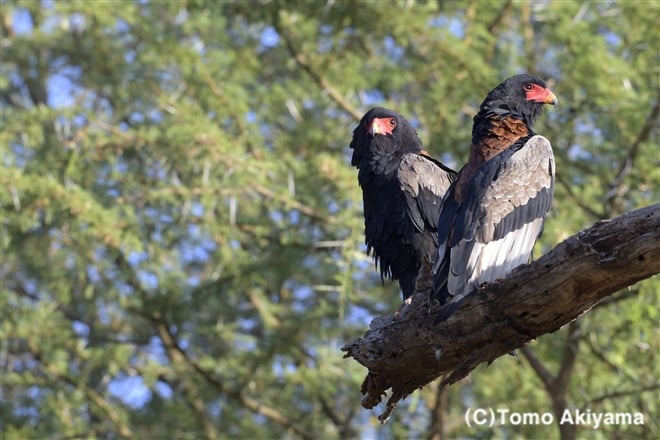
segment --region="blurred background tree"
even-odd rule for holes
[[[374,414],[360,408],[359,384],[366,370],[343,358],[339,348],[365,331],[371,318],[395,310],[401,300],[394,282],[382,285],[364,248],[360,193],[347,146],[359,116],[374,104],[394,108],[413,121],[430,152],[458,169],[466,159],[472,118],[485,94],[505,77],[526,71],[548,79],[561,102],[537,123],[537,131],[553,141],[558,168],[556,199],[536,256],[595,221],[659,201],[660,160],[658,155],[660,4],[656,2],[295,2],[273,1],[209,2],[183,0],[164,2],[7,1],[2,3],[2,72],[0,83],[2,162],[0,202],[2,206],[2,388],[0,420],[5,438],[457,438],[570,438],[580,432],[592,438],[659,438],[660,280],[654,277],[612,297],[573,324],[526,347],[518,357],[506,357],[476,371],[460,385],[447,388],[429,386],[412,395],[384,427],[376,426]],[[468,428],[462,419],[467,407],[488,407],[544,413],[557,408],[644,413],[646,424],[574,427],[510,425]]]

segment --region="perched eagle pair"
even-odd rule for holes
[[[454,304],[440,313],[446,318],[460,300],[483,284],[504,278],[514,268],[527,262],[552,202],[555,170],[554,158],[550,142],[532,130],[533,123],[540,116],[544,104],[557,104],[557,98],[541,79],[525,74],[511,77],[496,87],[487,95],[474,119],[469,160],[458,174],[431,157],[424,149],[419,137],[406,119],[391,110],[376,107],[366,113],[354,131],[350,146],[353,150],[352,165],[358,168],[358,180],[363,192],[366,244],[380,270],[381,277],[398,280],[405,304],[410,303],[419,271],[432,266],[433,275],[432,301]]]

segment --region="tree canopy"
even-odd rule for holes
[[[356,363],[342,358],[341,347],[364,332],[373,317],[394,311],[401,302],[396,283],[382,282],[364,248],[361,194],[347,145],[360,115],[376,104],[394,109],[413,122],[429,152],[457,169],[466,161],[473,115],[487,92],[507,76],[526,71],[548,80],[560,101],[534,127],[552,142],[558,167],[554,206],[535,252],[537,257],[588,225],[660,201],[660,159],[658,155],[660,3],[651,1],[563,2],[396,2],[176,1],[55,2],[3,1],[0,90],[2,295],[2,388],[0,422],[6,438],[457,438],[520,438],[588,435],[594,438],[659,438],[660,281],[656,275],[608,298],[565,328],[527,345],[518,357],[503,357],[454,386],[430,385],[411,395],[384,427],[360,405],[359,387],[365,371]],[[580,425],[570,432],[555,423],[467,426],[463,414],[476,407],[545,414],[556,401],[590,412],[642,412],[645,424]]]

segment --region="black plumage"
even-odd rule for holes
[[[435,256],[438,244],[437,225],[442,198],[457,173],[428,155],[424,150],[421,141],[407,120],[395,112],[384,108],[373,108],[366,113],[354,131],[350,146],[353,150],[352,165],[358,168],[358,180],[363,192],[365,227],[365,240],[368,252],[372,254],[383,278],[387,277],[399,281],[404,301],[408,300],[414,291],[416,279],[423,261],[429,268]]]
[[[460,300],[483,284],[504,278],[512,269],[528,261],[534,244],[542,229],[544,218],[551,206],[553,196],[555,163],[550,141],[534,133],[532,125],[541,113],[544,104],[556,104],[557,100],[544,81],[529,75],[519,75],[507,79],[488,94],[474,120],[469,159],[448,191],[438,221],[439,247],[434,269],[434,281],[432,298],[443,304],[451,302],[454,306],[443,308],[438,320],[445,319],[457,306]]]

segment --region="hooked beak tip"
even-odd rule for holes
[[[549,92],[545,99],[544,103],[554,105],[556,106],[558,103],[558,99],[555,94],[551,91],[549,91]]]

